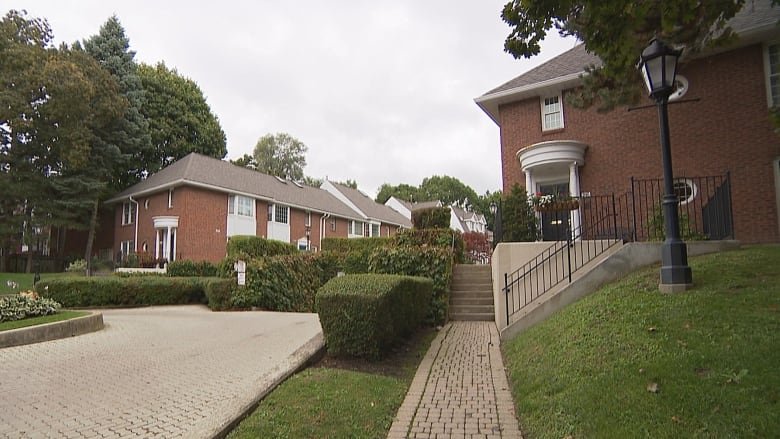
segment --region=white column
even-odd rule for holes
[[[526,171],[525,169],[526,181],[526,192],[530,195],[531,195],[535,194],[536,190],[535,185],[532,174],[531,169],[527,169]]]
[[[163,254],[163,256],[166,260],[170,261],[170,252],[171,228],[169,225],[167,228],[167,232],[165,238],[165,246]]]
[[[160,257],[159,253],[160,247],[160,229],[155,229],[155,259],[159,259]]]
[[[576,162],[571,162],[569,166],[570,173],[569,178],[569,184],[571,195],[576,197],[580,197],[580,190],[578,174],[578,166]],[[572,228],[572,238],[575,238],[576,234],[580,234],[580,228],[581,224],[580,217],[580,210],[577,209],[570,212]]]
[[[177,228],[172,228],[174,229],[170,229],[174,232],[172,237],[173,241],[173,253],[171,256],[171,260],[175,260],[175,258],[177,247]]]

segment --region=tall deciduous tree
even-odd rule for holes
[[[420,192],[418,187],[403,183],[396,185],[391,185],[386,183],[381,185],[375,199],[376,202],[383,204],[392,196],[402,200],[411,202],[428,201],[424,199],[420,200]]]
[[[146,163],[146,171],[151,174],[192,152],[198,153],[220,159],[226,155],[226,137],[216,116],[212,112],[201,90],[195,82],[182,76],[174,69],[167,68],[164,63],[159,63],[155,66],[140,64],[138,72],[145,94],[145,102],[141,110],[149,125],[149,131],[154,152]]]
[[[466,185],[458,179],[450,176],[434,176],[423,179],[419,189],[421,196],[428,200],[439,200],[446,204],[457,204],[462,207],[471,207],[478,197],[475,191],[470,187]]]
[[[512,0],[504,6],[501,16],[512,28],[504,46],[505,50],[517,58],[537,55],[540,51],[540,43],[554,27],[563,36],[573,35],[584,42],[588,51],[598,56],[604,62],[602,67],[589,69],[583,87],[571,95],[571,102],[580,108],[595,105],[601,110],[608,110],[620,105],[636,102],[641,95],[641,81],[636,65],[640,54],[654,35],[672,46],[684,46],[687,54],[694,54],[704,49],[726,42],[734,36],[726,23],[745,5],[745,0],[644,0],[629,2],[614,2],[599,0]]]
[[[274,135],[268,134],[260,138],[257,143],[254,150],[254,157],[257,164],[257,170],[272,175],[292,180],[299,181],[303,180],[304,176],[303,169],[306,165],[305,155],[308,149],[304,143],[286,133],[278,133]]]

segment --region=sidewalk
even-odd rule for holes
[[[493,322],[479,322],[457,321],[446,325],[432,343],[418,369],[404,401],[395,418],[388,435],[388,439],[417,438],[503,438],[522,439],[499,348],[499,334]]]

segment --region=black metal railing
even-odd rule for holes
[[[565,240],[551,242],[550,246],[513,272],[504,274],[504,291],[506,310],[506,321],[508,325],[512,316],[541,296],[564,281],[571,282],[573,274],[618,243],[630,241],[659,241],[664,239],[662,205],[663,179],[641,179],[631,178],[631,191],[627,193],[580,197],[578,210],[557,213],[556,224],[567,224]],[[695,177],[682,177],[675,179],[675,190],[679,199],[681,238],[685,240],[716,240],[734,238],[732,213],[730,173],[719,176]],[[571,224],[578,219],[580,225],[572,230]]]

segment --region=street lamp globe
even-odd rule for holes
[[[489,208],[490,211],[492,215],[495,215],[497,211],[497,205],[494,200],[493,202],[490,203]]]
[[[682,53],[682,50],[676,50],[668,46],[658,39],[654,38],[641,54],[639,65],[645,84],[651,97],[656,99],[668,98],[675,89],[675,82],[678,60]]]

